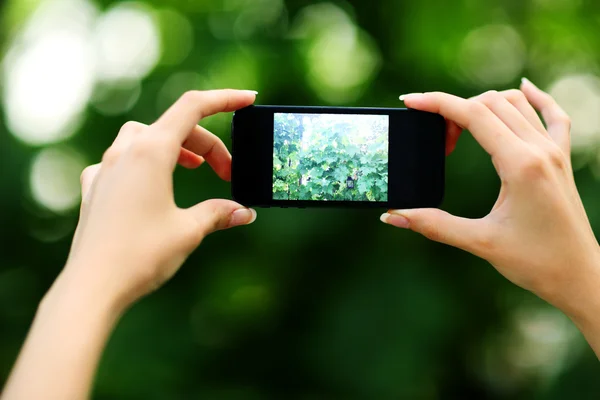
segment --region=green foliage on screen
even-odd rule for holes
[[[273,198],[277,200],[352,201],[387,201],[388,191],[388,136],[389,118],[384,115],[346,115],[277,113],[274,119],[273,186]]]

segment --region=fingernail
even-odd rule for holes
[[[409,220],[405,217],[401,215],[397,214],[385,213],[380,216],[381,221],[387,224],[392,225],[399,228],[403,228],[405,229],[409,228],[410,224]]]
[[[255,221],[257,214],[254,209],[238,209],[232,213],[229,224],[231,226],[235,226],[246,225],[250,224]]]
[[[254,94],[254,95],[258,95],[258,91],[250,90],[246,90],[246,91]]]
[[[408,94],[404,94],[399,96],[399,99],[402,101],[404,101],[410,98],[414,98],[419,96],[423,94],[421,93],[410,93]]]
[[[528,83],[533,85],[533,84],[530,80],[525,77],[522,77],[521,80],[522,83],[524,84]]]

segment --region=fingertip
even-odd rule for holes
[[[415,108],[418,104],[419,101],[424,99],[424,97],[425,97],[423,93],[411,93],[407,94],[404,94],[399,96],[399,100],[404,102],[407,107],[411,108]]]
[[[531,90],[533,90],[540,91],[540,90],[537,85],[536,85],[527,78],[522,76],[521,81],[520,89],[524,92]]]
[[[398,213],[394,213],[390,212],[391,213],[385,213],[380,216],[380,220],[384,223],[390,225],[400,228],[407,229],[410,227],[410,221],[405,216]]]
[[[222,171],[219,175],[221,179],[227,182],[230,182],[231,180],[231,168],[227,168],[226,170]]]
[[[453,152],[462,133],[463,129],[455,123],[449,120],[446,120],[446,156],[450,155]]]
[[[209,163],[219,178],[227,182],[231,181],[231,161],[227,162],[223,162],[223,160],[219,160],[209,159]]]
[[[252,90],[244,90],[240,91],[246,96],[246,105],[250,105],[254,103],[258,94],[258,91]]]
[[[231,215],[228,226],[232,227],[244,225],[248,225],[254,222],[257,217],[257,213],[254,209],[250,208],[241,208],[234,211]]]
[[[205,162],[204,158],[186,149],[182,148],[178,159],[178,164],[185,168],[190,169],[195,169],[201,166]]]

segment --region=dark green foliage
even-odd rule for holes
[[[273,179],[273,198],[280,200],[315,200],[386,201],[388,189],[388,116],[351,116],[308,114],[276,114],[274,128]]]

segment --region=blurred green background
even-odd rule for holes
[[[524,75],[551,93],[573,118],[573,154],[578,186],[595,230],[600,232],[600,4],[596,0],[316,1],[287,0],[157,0],[131,3],[101,0],[7,0],[1,3],[0,239],[0,381],[5,381],[40,299],[64,264],[78,215],[79,175],[85,165],[97,162],[124,122],[133,120],[150,123],[185,90],[233,87],[260,91],[257,104],[399,106],[398,95],[415,91],[441,90],[463,96],[514,87]],[[94,398],[159,399],[182,398],[225,399],[442,399],[446,398],[523,399],[599,398],[598,360],[567,318],[530,294],[508,283],[487,263],[468,254],[380,224],[379,211],[265,209],[252,226],[211,234],[167,286],[138,303],[125,315],[108,344],[95,385]],[[488,157],[466,133],[448,160],[447,191],[443,208],[463,216],[482,217],[493,205],[500,185]],[[196,171],[176,170],[176,199],[183,207],[211,197],[229,197],[229,184],[219,181],[207,166]],[[229,115],[220,115],[202,122],[229,145]]]

